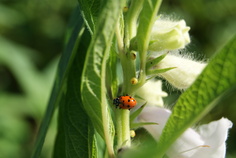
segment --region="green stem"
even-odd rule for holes
[[[116,125],[117,129],[116,127],[117,133],[117,145],[118,149],[124,147],[129,147],[131,146],[130,131],[129,118],[130,120],[130,111],[125,109],[117,109],[116,112]]]
[[[135,60],[131,58],[131,53],[129,49],[130,45],[130,40],[136,35],[137,23],[137,19],[138,17],[143,4],[143,0],[139,1],[133,0],[131,3],[130,9],[124,17],[124,39],[123,37],[124,41],[123,43],[122,38],[121,31],[117,27],[116,33],[118,44],[119,55],[123,71],[123,78],[122,93],[120,94],[124,95],[127,94],[132,95],[133,91],[133,86],[131,83],[131,79],[135,77],[136,77],[136,71]],[[126,109],[117,109],[116,112],[116,120],[117,140],[117,144],[118,148],[124,147],[130,147],[131,145],[130,132],[130,111]]]
[[[129,52],[127,53],[122,53],[121,52],[120,57],[123,73],[123,80],[122,95],[128,94],[132,96],[131,91],[133,85],[131,83],[131,79],[134,77],[136,77],[136,71],[134,59],[133,61],[130,57],[130,53]]]
[[[130,111],[126,109],[116,109],[116,121],[117,139],[117,147],[120,148],[125,147],[129,147],[131,146],[130,131]],[[130,53],[121,52],[119,53],[123,72],[123,79],[122,95],[128,94],[131,95],[132,84],[130,83],[131,78],[135,77],[135,65],[134,61],[129,57]]]
[[[119,23],[117,23],[115,34],[116,34],[117,44],[118,50],[120,53],[123,52],[124,47],[124,43],[122,38],[121,31],[119,25]]]
[[[126,28],[125,31],[126,36],[125,39],[126,42],[124,43],[128,44],[127,46],[129,47],[129,43],[132,38],[136,36],[137,28],[137,20],[139,16],[139,14],[143,6],[143,1],[145,0],[138,0],[140,1],[134,0],[132,0],[131,3],[130,8],[128,10],[127,15],[125,21]]]
[[[121,114],[123,122],[122,123],[122,130],[124,131],[122,137],[124,145],[125,146],[131,146],[130,131],[130,120],[129,122],[130,118],[130,111],[128,110],[120,110],[122,111]]]
[[[116,127],[117,141],[117,149],[119,149],[122,145],[123,140],[122,139],[122,132],[123,134],[122,129],[122,125],[121,112],[120,114],[121,110],[116,109]]]

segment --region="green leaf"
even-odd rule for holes
[[[107,84],[107,87],[110,87],[111,93],[111,98],[115,97],[116,96],[117,96],[119,82],[117,72],[117,57],[118,57],[116,52],[115,49],[115,45],[112,46],[114,47],[112,47],[110,52],[109,63],[107,68],[109,72],[109,74],[111,79],[110,80],[112,81],[107,81],[112,83]],[[114,39],[113,42],[116,42]]]
[[[89,42],[90,42],[90,36],[89,31],[85,32],[81,38],[84,39],[79,43],[78,50],[76,56],[69,73],[67,80],[67,85],[66,92],[64,92],[63,96],[60,101],[59,112],[59,124],[58,133],[54,150],[54,158],[61,157],[65,158],[84,157],[97,157],[97,149],[94,134],[94,129],[90,120],[83,108],[81,97],[80,87],[81,81],[81,76],[84,64],[84,61]]]
[[[232,94],[236,92],[236,58],[236,35],[210,62],[203,72],[197,79],[194,83],[186,92],[182,94],[175,106],[171,115],[164,129],[159,141],[158,148],[158,152],[156,157],[162,157],[166,151],[173,142],[189,127],[194,123],[198,121],[205,115],[223,98],[227,95]]]
[[[85,22],[88,28],[91,33],[95,33],[94,32],[96,26],[95,25],[97,21],[101,8],[102,4],[102,0],[78,0],[80,9]]]
[[[94,32],[92,40],[87,53],[82,79],[82,86],[81,91],[84,107],[90,117],[91,121],[92,121],[94,126],[97,131],[105,141],[107,146],[108,152],[111,157],[114,153],[113,148],[113,142],[112,138],[114,133],[114,127],[111,117],[108,103],[105,77],[106,79],[106,68],[113,37],[116,25],[124,2],[117,0],[111,1],[106,1],[99,17],[95,32]]]
[[[139,76],[139,80],[138,84],[132,86],[132,90],[130,90],[131,92],[136,90],[136,89],[140,87],[145,83],[146,79],[146,63],[148,47],[149,45],[152,28],[156,18],[157,18],[157,14],[162,1],[163,0],[145,0],[144,2],[142,1],[139,2],[141,3],[143,2],[143,6],[141,12],[140,11],[138,30],[137,28],[137,33],[136,37],[132,38],[131,43],[130,42],[132,51],[133,50],[136,50],[136,44],[137,46],[139,55],[140,63]],[[137,9],[140,9],[140,6],[136,5]],[[130,89],[129,87],[126,89]],[[139,10],[138,12],[135,13],[139,13]],[[124,82],[125,84],[125,79]]]
[[[150,34],[154,23],[157,16],[157,13],[161,4],[161,0],[145,0],[144,3],[143,8],[140,14],[139,27],[138,25],[137,35],[138,49],[141,55],[143,53],[146,55],[147,48],[149,44]]]
[[[151,60],[147,61],[146,66],[146,70],[147,70],[159,63],[162,59],[164,59],[167,54],[166,52],[165,54],[158,56],[158,57]]]
[[[145,73],[146,69],[146,56],[148,48],[150,38],[150,34],[158,12],[160,6],[162,1],[160,0],[146,0],[145,2],[144,0],[143,8],[140,14],[139,26],[138,27],[136,38],[138,47],[138,50],[140,54],[140,83],[143,84],[142,82],[145,81],[146,77]]]
[[[73,27],[73,31],[60,60],[54,85],[53,88],[49,101],[44,118],[43,118],[38,134],[36,141],[34,150],[32,156],[32,158],[36,158],[40,157],[40,155],[45,138],[49,125],[56,107],[61,99],[62,93],[66,89],[65,84],[66,79],[68,75],[68,71],[70,68],[72,64],[77,49],[76,47],[80,41],[80,38],[78,38],[80,30],[82,27],[83,21],[82,23],[82,18],[75,12],[76,13],[72,16],[77,20],[73,20],[74,25],[70,25]]]
[[[135,119],[142,111],[145,106],[146,106],[147,102],[145,103],[138,109],[130,115],[130,122],[132,123]]]
[[[66,140],[65,138],[66,136],[64,121],[65,123],[64,118],[66,116],[62,116],[66,114],[62,113],[66,110],[63,109],[65,109],[66,99],[66,94],[64,94],[61,96],[61,100],[59,105],[60,109],[59,107],[58,121],[57,134],[55,141],[53,155],[54,158],[61,157],[67,158],[66,157]]]
[[[166,72],[170,70],[177,68],[175,67],[168,67],[170,68],[156,69],[152,69],[147,71],[147,75],[155,75]]]
[[[130,3],[130,5],[128,9],[128,12],[126,13],[125,20],[125,30],[124,30],[126,35],[125,40],[129,40],[124,43],[129,43],[132,38],[136,35],[137,28],[139,15],[141,10],[142,9],[144,0],[138,0],[140,1],[132,0]]]

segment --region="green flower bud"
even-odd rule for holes
[[[159,20],[156,20],[152,29],[149,46],[148,50],[151,51],[155,51],[172,50],[184,48],[189,42],[190,44],[190,39],[188,31],[190,30],[190,27],[186,26],[186,24],[184,20],[177,21],[173,21],[161,19],[157,19]]]

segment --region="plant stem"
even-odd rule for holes
[[[143,4],[143,1],[145,0],[138,0],[140,1],[134,0],[132,0],[131,3],[129,10],[126,17],[127,21],[126,19],[127,24],[126,27],[128,39],[130,40],[134,37],[136,36],[137,28],[137,20],[139,16],[139,14],[142,8]]]
[[[116,34],[118,46],[119,55],[122,67],[123,72],[123,76],[122,95],[129,94],[127,95],[132,95],[134,91],[133,85],[131,83],[131,79],[135,77],[136,79],[136,70],[135,61],[136,60],[131,57],[131,50],[129,49],[130,45],[130,40],[136,35],[137,23],[137,19],[141,9],[142,8],[143,0],[141,0],[141,3],[136,1],[131,1],[131,6],[128,12],[124,17],[123,15],[123,21],[121,19],[120,22],[124,22],[125,23],[122,23],[124,27],[124,35],[122,36],[119,26],[121,26],[122,25],[117,25]],[[117,144],[118,148],[126,147],[130,147],[131,145],[130,132],[130,111],[126,109],[117,109],[116,112],[116,120],[117,140]]]
[[[130,111],[126,109],[116,109],[116,121],[117,139],[117,147],[120,148],[125,147],[129,147],[131,146],[130,133]],[[131,77],[135,77],[135,70],[134,61],[130,58],[129,57],[129,53],[124,52],[124,49],[123,52],[121,52],[119,53],[122,67],[123,71],[123,78],[122,95],[129,94],[130,94],[131,87],[132,85],[130,81]]]
[[[117,109],[116,112],[116,116],[117,138],[118,138],[117,141],[117,145],[118,149],[124,147],[129,147],[131,146],[130,133],[129,119],[130,115],[130,111],[125,109]]]
[[[116,32],[115,30],[117,41],[118,50],[120,53],[123,52],[124,46],[123,40],[121,35],[121,31],[119,27],[119,22],[116,27]]]

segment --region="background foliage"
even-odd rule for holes
[[[78,1],[64,1],[60,0],[48,1],[44,0],[40,1],[24,0],[19,1],[15,0],[2,0],[0,3],[0,149],[1,157],[7,158],[22,157],[27,157],[31,154],[34,141],[40,122],[43,116],[51,89],[59,57],[64,47],[64,42],[68,37],[66,34],[67,25],[72,11],[77,5]],[[226,42],[235,31],[236,25],[235,16],[236,3],[232,0],[220,0],[210,1],[196,0],[193,2],[186,0],[181,0],[177,1],[171,0],[164,0],[159,12],[165,14],[171,14],[173,18],[185,19],[187,24],[192,28],[190,32],[192,43],[187,47],[190,52],[198,53],[197,58],[209,57]],[[223,102],[224,105],[218,106],[206,117],[205,122],[225,116],[236,123],[236,117],[234,113],[236,110],[236,97],[233,98],[227,102]],[[49,158],[52,151],[56,129],[56,119],[53,119],[41,157]],[[235,150],[236,146],[236,127],[230,130],[230,136],[228,140],[228,157],[232,157],[236,156]],[[172,92],[177,97],[165,99],[165,103],[171,105],[173,104],[180,93],[179,91]],[[167,85],[166,92],[170,90]]]

